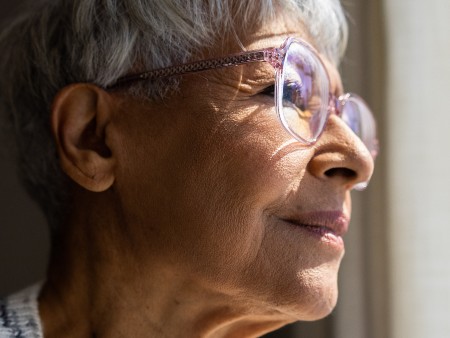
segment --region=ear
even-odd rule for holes
[[[107,190],[114,183],[114,159],[107,143],[108,127],[115,106],[109,93],[92,84],[79,83],[65,87],[56,96],[53,103],[51,124],[56,142],[62,169],[71,179],[90,191],[99,192]]]

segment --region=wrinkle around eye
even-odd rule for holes
[[[267,95],[266,90],[269,91],[271,87],[274,93],[274,85],[275,87],[274,78],[272,75],[272,77],[256,78],[247,77],[242,78],[237,87],[237,89],[240,93],[245,94],[250,97],[264,93]]]
[[[240,93],[246,94],[250,96],[258,94],[265,88],[271,85],[274,85],[275,79],[275,72],[272,66],[263,62],[259,63],[242,65],[235,67],[225,68],[213,70],[206,76],[212,84],[225,85],[225,86],[233,89]]]
[[[272,84],[266,87],[257,94],[259,94],[268,96],[273,98],[275,94],[275,84]]]

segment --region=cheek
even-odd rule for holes
[[[305,171],[310,155],[309,151],[299,148],[299,144],[293,141],[281,125],[273,108],[266,108],[257,106],[244,109],[240,114],[229,114],[230,118],[222,122],[221,127],[218,131],[218,139],[223,141],[216,144],[216,152],[222,154],[223,163],[217,163],[224,175],[230,179],[230,187],[245,190],[243,198],[253,198],[254,203],[265,203],[273,196],[279,195],[281,190],[286,189],[286,185],[299,181]]]
[[[248,119],[244,122],[231,120],[223,121],[215,133],[211,134],[208,140],[191,140],[191,146],[199,142],[198,150],[190,159],[191,166],[196,170],[189,171],[185,183],[187,199],[183,202],[185,212],[189,214],[189,223],[197,223],[196,228],[200,231],[194,235],[200,242],[209,243],[209,248],[203,244],[203,248],[207,250],[214,248],[214,255],[209,255],[209,259],[222,260],[228,264],[222,264],[220,274],[224,272],[223,266],[231,266],[236,274],[252,265],[262,249],[267,230],[265,221],[267,209],[284,199],[294,187],[299,186],[310,154],[305,151],[286,149],[292,145],[276,120],[265,121],[261,118],[257,120]]]
[[[224,288],[230,292],[235,287],[261,292],[261,297],[270,294],[276,298],[290,290],[290,295],[283,298],[294,299],[291,288],[298,271],[307,271],[308,248],[299,253],[298,243],[289,243],[289,234],[285,234],[268,222],[265,212],[275,204],[283,202],[292,191],[297,191],[302,181],[311,152],[294,143],[282,128],[273,112],[256,110],[240,114],[221,114],[224,118],[214,120],[211,111],[193,116],[160,134],[146,134],[147,127],[141,124],[117,142],[123,142],[122,159],[118,169],[119,176],[115,186],[120,191],[127,227],[131,229],[132,245],[144,249],[149,260],[162,260],[192,274],[216,287]],[[274,285],[280,285],[275,294],[271,289]],[[201,118],[206,113],[209,118]],[[318,270],[310,273],[323,273]]]
[[[260,247],[264,234],[263,223],[263,206],[282,190],[278,183],[283,178],[285,167],[272,158],[277,148],[277,138],[271,130],[275,126],[263,123],[247,122],[225,119],[213,120],[214,112],[192,112],[160,133],[150,122],[146,124],[142,115],[139,123],[130,116],[126,120],[129,127],[114,140],[119,157],[115,187],[119,192],[125,221],[131,230],[132,243],[146,248],[148,257],[159,256],[185,266],[211,278],[216,277],[224,281],[231,272],[237,273],[246,267]]]

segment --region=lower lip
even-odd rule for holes
[[[335,249],[342,250],[344,249],[344,243],[343,238],[331,230],[327,228],[318,226],[300,225],[289,221],[285,221],[289,224],[297,229],[302,231],[317,239],[324,244],[331,247]]]

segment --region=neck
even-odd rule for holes
[[[48,277],[39,300],[39,308],[46,338],[61,337],[175,337],[256,337],[287,324],[290,320],[278,313],[262,311],[260,307],[234,292],[213,286],[206,285],[178,266],[170,264],[157,256],[144,259],[126,243],[124,236],[113,230],[118,228],[114,222],[122,218],[112,214],[105,214],[95,217],[79,214],[64,228],[68,230],[63,234],[53,252]]]

